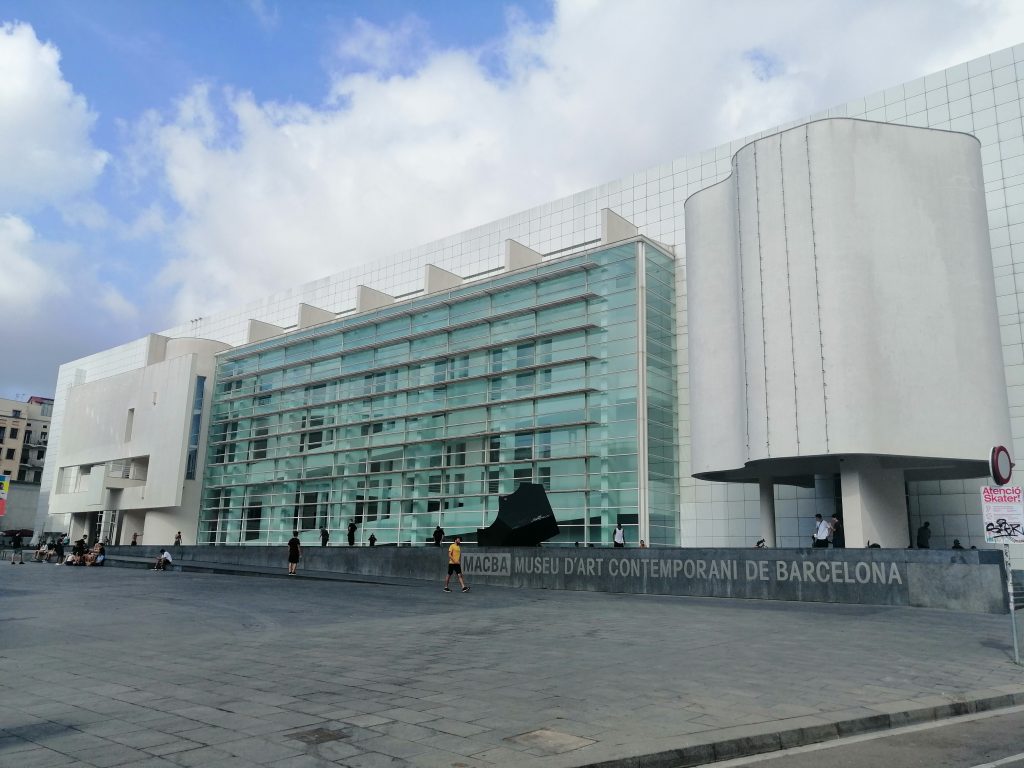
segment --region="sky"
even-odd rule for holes
[[[490,2],[483,0],[0,0],[0,379],[0,397],[52,396],[60,364],[259,297],[415,246],[1012,45],[1024,42],[1024,3],[1007,0],[601,0]]]

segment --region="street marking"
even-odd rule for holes
[[[737,768],[757,762],[765,762],[793,755],[825,750],[843,746],[926,730],[945,727],[951,725],[1024,712],[1024,705],[990,710],[983,712],[943,719],[891,729],[884,729],[854,736],[828,740],[777,751],[757,754],[714,763],[715,768]],[[996,762],[974,766],[970,768],[987,768],[1005,765],[1012,761],[1022,759],[1024,753],[1001,759]]]
[[[1018,760],[1024,759],[1024,752],[1014,755],[992,762],[972,766],[972,768],[993,768],[1011,763]]]

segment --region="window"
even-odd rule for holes
[[[317,404],[325,402],[327,388],[325,383],[313,386],[307,386],[305,392],[306,398],[306,402],[310,404]]]
[[[261,504],[254,504],[244,508],[244,537],[246,541],[259,539],[263,513]]]
[[[10,430],[10,438],[13,439],[17,438],[19,434],[19,429],[17,428],[13,428],[13,426]]]
[[[450,444],[446,447],[447,461],[447,466],[466,466],[466,452],[467,444],[464,442]]]
[[[5,458],[9,460],[11,460],[15,458],[15,449],[7,449]]]
[[[198,448],[200,437],[200,427],[204,398],[206,377],[198,376],[196,380],[191,419],[187,456],[185,478],[192,481],[196,476],[198,457]],[[131,409],[129,413],[133,416],[135,410]]]
[[[306,492],[302,493],[296,493],[296,511],[294,523],[294,529],[299,531],[314,530],[318,527],[318,519],[320,516],[320,494],[317,492]]]
[[[533,433],[517,433],[515,436],[514,460],[529,460],[533,458]]]
[[[516,468],[513,472],[513,478],[515,489],[522,483],[532,483],[532,468],[528,467],[523,468]]]
[[[545,430],[537,433],[537,452],[538,458],[545,459],[551,458],[551,451],[552,439],[550,430]]]
[[[303,417],[303,428],[309,427],[312,430],[302,434],[300,445],[300,451],[304,451],[313,450],[319,448],[323,445],[323,429],[316,429],[323,426],[324,420],[324,416],[312,416],[307,419]]]
[[[491,371],[497,373],[503,370],[503,349],[490,350],[490,363]]]
[[[535,353],[535,344],[532,342],[524,344],[517,345],[517,350],[516,367],[526,367],[534,365]]]
[[[252,423],[252,434],[253,438],[250,451],[250,459],[255,460],[261,460],[267,458],[269,427],[269,420],[265,418],[254,419]]]
[[[15,418],[21,418],[22,414],[22,411],[18,409],[13,409],[12,412],[12,417]]]
[[[132,439],[133,426],[135,411],[134,407],[127,410],[125,430],[124,442],[128,442]]]
[[[5,439],[6,433],[7,428],[4,426],[0,426],[0,441],[1,443]]]

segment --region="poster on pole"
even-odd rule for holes
[[[981,488],[983,518],[986,543],[1004,544],[1011,542],[1024,542],[1024,497],[1021,486],[1008,486],[994,487],[989,486]]]
[[[6,502],[10,485],[10,475],[0,475],[0,516],[4,516],[6,509]]]

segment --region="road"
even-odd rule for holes
[[[932,724],[901,729],[885,734],[875,734],[776,753],[772,757],[749,758],[716,763],[715,768],[817,768],[824,766],[831,768],[997,768],[1024,768],[1024,706],[996,713],[989,713]]]

